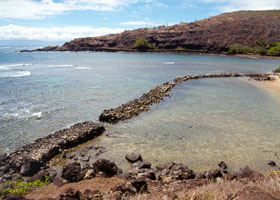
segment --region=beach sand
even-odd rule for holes
[[[276,79],[273,81],[266,81],[262,82],[264,83],[270,87],[271,87],[272,90],[276,90],[274,91],[280,93],[280,78],[278,74],[278,76],[276,75],[271,76]]]

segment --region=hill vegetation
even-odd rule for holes
[[[151,28],[142,28],[124,32],[117,34],[113,34],[96,37],[78,38],[66,43],[59,47],[38,49],[45,51],[138,51],[152,51],[190,52],[215,53],[226,53],[233,54],[238,53],[267,55],[276,56],[280,56],[280,10],[272,10],[270,11],[242,11],[227,13],[190,23],[182,23],[170,26],[162,26]]]

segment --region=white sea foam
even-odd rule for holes
[[[29,109],[22,109],[20,110],[19,110],[15,112],[9,113],[5,113],[2,117],[1,119],[5,121],[8,120],[25,119],[33,118],[37,119],[41,119],[42,115],[43,115],[42,112],[37,112],[31,113]]]
[[[173,65],[176,63],[174,62],[164,62],[164,64]]]
[[[72,67],[75,65],[69,64],[63,64],[59,65],[50,65],[49,68],[59,68],[68,67]]]
[[[3,70],[7,70],[13,67],[28,66],[33,65],[30,63],[21,63],[17,64],[13,64],[5,65],[0,65],[0,71],[2,69]]]
[[[0,70],[8,70],[9,69],[7,65],[0,65]]]
[[[75,68],[75,69],[82,70],[88,70],[93,68],[87,67],[78,66],[76,67]]]
[[[31,74],[31,72],[29,71],[17,71],[15,72],[7,73],[8,75],[8,77],[19,77],[30,76]]]
[[[10,71],[8,72],[0,73],[0,77],[19,77],[30,76],[31,74],[31,72],[29,71]]]
[[[34,118],[40,119],[42,116],[42,112],[36,112],[32,114],[31,117],[36,117]]]

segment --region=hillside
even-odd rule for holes
[[[130,51],[135,50],[134,46],[136,41],[140,38],[145,38],[150,44],[154,51],[170,50],[183,51],[221,52],[228,51],[233,44],[238,44],[247,47],[256,49],[258,47],[268,48],[270,44],[280,41],[280,10],[273,10],[269,11],[242,11],[227,13],[190,23],[183,23],[167,27],[163,26],[154,28],[143,28],[129,31],[125,31],[119,34],[114,34],[96,37],[79,38],[66,43],[60,47],[47,47],[39,50],[50,51],[56,50],[59,51],[116,51]]]

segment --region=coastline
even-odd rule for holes
[[[53,170],[49,164],[48,161],[59,155],[58,160],[71,160],[72,158],[67,149],[77,146],[103,133],[104,127],[100,124],[89,122],[84,122],[73,126],[68,129],[58,131],[53,134],[35,141],[35,142],[20,148],[11,154],[1,156],[0,164],[6,168],[1,167],[1,181],[24,179],[22,180],[30,180],[30,178],[46,171],[50,173],[48,170]],[[189,75],[182,77],[178,77],[171,82],[168,82],[151,89],[149,92],[144,94],[139,98],[122,105],[114,109],[104,110],[99,119],[100,121],[114,124],[122,120],[126,120],[136,116],[140,113],[148,111],[153,103],[159,103],[165,96],[170,96],[169,92],[181,83],[192,79],[213,78],[225,78],[248,77],[258,84],[265,84],[270,87],[274,87],[278,91],[280,91],[280,83],[279,79],[274,81],[268,81],[270,76],[275,76],[277,75],[249,73],[247,74],[229,73],[220,73],[216,74],[203,74],[193,76]],[[186,180],[193,179],[203,180],[200,184],[205,185],[208,179],[210,180],[223,177],[223,179],[227,180],[227,176],[221,175],[222,168],[215,171],[208,170],[202,173],[204,178],[201,178],[201,172],[195,173],[191,171],[184,172]],[[84,180],[85,174],[89,173],[92,168],[88,166],[88,161],[85,161],[80,169],[86,170],[81,180]],[[230,172],[233,178],[232,180],[238,177],[238,172]],[[7,171],[7,166],[13,166],[10,170],[10,175],[6,177]],[[59,176],[63,176],[63,169],[61,169],[56,172]],[[101,153],[105,150],[101,148],[102,149],[95,149]],[[141,170],[136,173],[137,176],[143,173]],[[73,137],[69,137],[68,132],[74,135]],[[106,161],[106,165],[113,165],[111,162],[111,164]],[[62,162],[63,168],[65,168],[65,162]],[[87,155],[85,154],[85,160],[87,160]],[[250,173],[261,173],[252,172],[250,168]],[[163,182],[157,178],[156,178],[159,182]],[[142,169],[138,166],[137,170]],[[82,164],[76,164],[80,166]]]
[[[22,53],[29,52],[53,52],[51,51],[60,52],[108,52],[115,53],[119,52],[130,53],[146,53],[163,54],[192,55],[201,55],[228,56],[233,56],[245,58],[253,58],[251,59],[258,58],[259,58],[280,59],[280,56],[271,56],[256,54],[229,54],[225,52],[207,52],[196,50],[186,50],[166,49],[156,50],[138,51],[135,49],[129,49],[109,48],[98,48],[91,50],[93,49],[75,50],[77,51],[69,50],[57,50],[56,48],[52,49],[47,49],[41,48],[43,49],[26,50],[26,49],[18,51]]]

